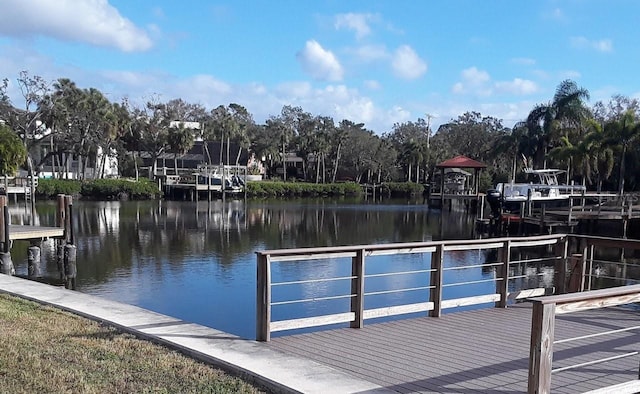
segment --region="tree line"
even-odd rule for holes
[[[204,156],[208,164],[237,164],[243,152],[250,152],[264,162],[269,174],[287,179],[293,177],[310,182],[325,183],[347,180],[358,182],[408,181],[422,183],[429,181],[437,163],[457,155],[464,155],[485,163],[489,167],[482,175],[481,186],[487,188],[498,182],[521,180],[523,167],[566,169],[569,181],[580,182],[598,190],[637,190],[640,148],[635,143],[640,135],[640,105],[636,99],[618,95],[612,97],[608,103],[600,102],[588,107],[589,92],[570,80],[561,81],[549,102],[535,106],[524,120],[516,123],[510,128],[503,125],[502,120],[475,112],[467,112],[432,131],[429,122],[423,118],[396,124],[390,130],[378,135],[361,124],[345,119],[338,121],[328,116],[314,115],[297,106],[285,105],[279,114],[270,116],[263,124],[256,123],[251,113],[240,104],[232,103],[209,109],[197,103],[189,103],[179,98],[163,101],[157,96],[149,97],[143,105],[135,105],[126,98],[114,103],[96,88],[81,88],[65,77],[52,82],[24,71],[15,79],[21,93],[20,104],[13,103],[7,94],[8,78],[0,86],[0,118],[19,138],[27,152],[24,168],[35,175],[47,164],[62,174],[72,160],[76,160],[79,179],[90,168],[93,177],[104,177],[105,155],[99,152],[116,152],[121,175],[137,177],[142,154],[155,163],[163,154],[172,154],[177,159],[192,148],[197,138],[203,141],[206,149],[210,142],[221,144],[217,158],[207,151]],[[297,156],[303,165],[300,172],[289,172],[287,157]]]

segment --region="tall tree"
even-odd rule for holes
[[[27,155],[27,151],[19,137],[7,126],[4,123],[0,123],[0,175],[7,175],[11,176],[15,174],[18,168],[26,159]]]
[[[533,161],[534,167],[545,168],[548,150],[559,144],[561,135],[571,138],[582,129],[580,125],[589,118],[589,110],[586,106],[584,101],[589,99],[589,92],[585,89],[578,87],[574,81],[566,80],[560,83],[555,92],[553,99],[550,103],[537,105],[528,115],[526,122],[529,133],[529,140],[535,146]]]
[[[613,145],[617,145],[621,151],[618,190],[620,194],[624,194],[626,161],[627,154],[631,146],[640,139],[640,123],[637,114],[632,110],[627,110],[620,118],[611,120],[605,124],[604,131],[607,136],[607,142]]]

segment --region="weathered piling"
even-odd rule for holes
[[[28,278],[38,278],[42,277],[41,256],[41,250],[39,244],[36,244],[36,241],[32,241],[31,245],[28,249],[27,259],[28,265]]]
[[[64,212],[65,234],[65,244],[63,248],[64,252],[63,262],[65,286],[68,289],[76,289],[76,284],[77,267],[76,262],[77,250],[75,244],[75,237],[72,216],[73,218],[73,203],[72,196],[64,196]]]
[[[0,232],[1,230],[0,239],[1,243],[0,252],[0,272],[4,274],[11,275],[15,275],[15,270],[10,253],[10,235],[9,231],[10,219],[7,203],[7,195],[0,195]]]
[[[77,270],[76,259],[77,253],[76,246],[72,244],[68,244],[64,246],[64,264],[65,284],[65,288],[75,290],[76,286],[76,278]]]
[[[55,239],[56,257],[56,264],[60,279],[63,280],[65,279],[64,268],[64,246],[66,242],[66,233],[65,235],[65,239]],[[57,227],[66,228],[66,221],[65,198],[65,194],[57,194],[56,224]]]

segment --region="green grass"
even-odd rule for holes
[[[177,352],[151,342],[138,339],[131,335],[64,311],[0,293],[0,393],[32,393],[36,392],[61,393],[257,393],[262,391],[236,377],[228,375],[217,369],[189,358]]]

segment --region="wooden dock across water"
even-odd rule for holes
[[[15,225],[9,225],[9,238],[11,241],[16,240],[31,240],[35,239],[58,238],[63,238],[65,234],[65,228],[61,227],[47,227],[37,226]]]
[[[428,317],[414,318],[366,325],[359,329],[346,328],[272,338],[269,346],[285,353],[305,357],[398,392],[453,393],[527,393],[527,384],[531,335],[532,309],[529,302],[514,305],[504,309],[493,308],[445,314],[438,318]],[[553,368],[560,370],[551,375],[551,393],[579,393],[637,379],[640,355],[636,354],[623,358],[616,357],[640,350],[640,310],[627,307],[617,307],[591,310],[556,316]],[[564,343],[563,339],[586,336],[624,328],[630,329],[609,335],[584,338]],[[591,361],[609,357],[613,360],[591,365],[587,364]],[[569,365],[578,367],[563,371]]]

